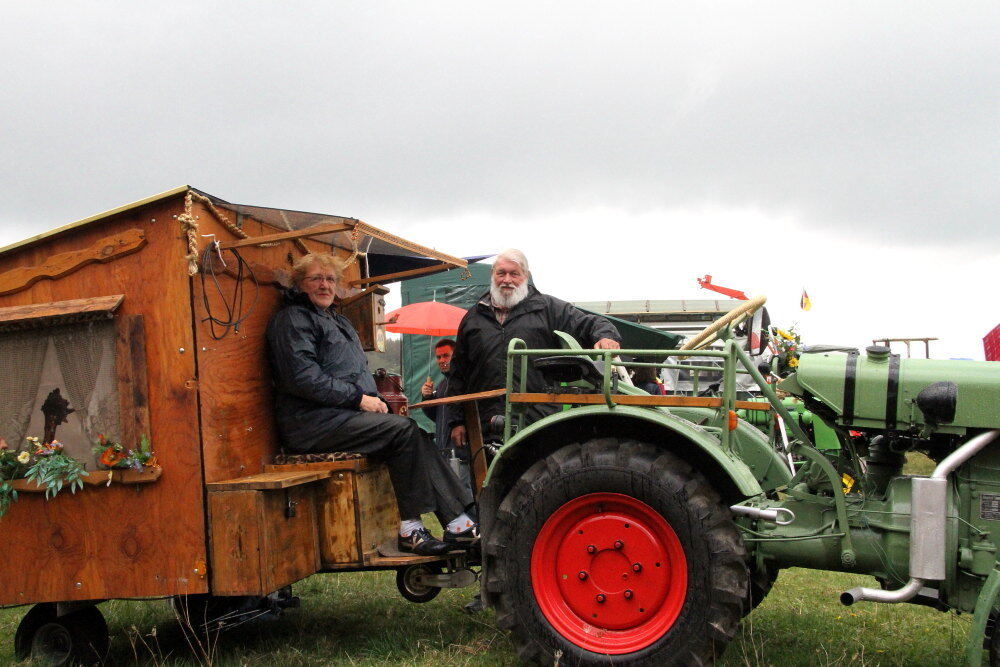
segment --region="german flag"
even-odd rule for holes
[[[800,300],[800,308],[806,311],[810,310],[812,306],[810,298],[808,295],[807,291],[803,288]]]

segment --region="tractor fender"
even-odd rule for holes
[[[734,457],[747,465],[765,492],[771,492],[787,485],[792,477],[788,462],[777,451],[762,431],[741,418],[732,434],[732,444]],[[695,407],[670,408],[672,415],[696,424],[705,423],[714,417],[716,412],[713,408]]]
[[[717,437],[711,431],[663,410],[621,405],[611,409],[603,405],[591,405],[565,410],[546,417],[519,431],[502,447],[492,464],[484,484],[484,491],[489,490],[489,496],[499,499],[522,472],[533,463],[567,444],[597,437],[618,437],[634,439],[664,448],[695,466],[713,485],[724,499],[733,503],[765,493],[753,472],[742,460],[721,448]]]

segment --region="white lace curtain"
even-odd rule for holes
[[[119,417],[115,355],[115,331],[113,321],[103,321],[0,334],[0,384],[6,385],[7,400],[0,400],[0,435],[14,448],[22,443],[34,412],[40,409],[44,397],[38,397],[41,376],[62,378],[61,392],[74,410],[68,419],[77,419],[88,441],[95,442],[100,433],[117,440],[119,434]],[[58,369],[45,369],[45,362],[50,342],[54,348]]]

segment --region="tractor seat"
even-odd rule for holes
[[[281,452],[274,457],[274,465],[287,465],[311,463],[330,462],[364,459],[364,455],[359,453],[347,452],[312,453],[296,454],[292,454]]]
[[[560,383],[572,383],[582,381],[592,385],[596,388],[603,386],[603,372],[591,359],[581,356],[553,356],[534,359],[534,366],[542,375],[547,383],[553,387]]]

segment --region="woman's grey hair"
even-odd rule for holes
[[[514,248],[509,248],[497,254],[497,259],[504,259],[518,264],[525,274],[530,274],[530,271],[527,259],[523,252]]]
[[[338,280],[342,277],[343,269],[343,261],[330,253],[311,253],[303,256],[297,260],[292,267],[291,276],[294,286],[299,287],[301,282],[309,268],[314,264],[318,265],[322,268],[333,272],[337,276]]]

